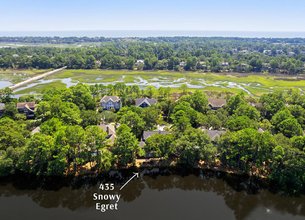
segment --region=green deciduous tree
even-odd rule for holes
[[[143,119],[136,113],[132,111],[128,111],[123,115],[122,115],[119,121],[119,123],[124,124],[126,124],[132,131],[137,138],[140,138],[144,129],[145,123]]]
[[[117,137],[115,141],[114,146],[113,153],[117,156],[118,162],[119,165],[126,166],[129,164],[134,164],[135,162],[136,156],[139,152],[139,145],[136,136],[132,133],[131,128],[130,128],[125,124],[121,124],[121,125],[117,130]]]
[[[176,155],[178,155],[179,161],[181,164],[192,167],[198,164],[199,160],[203,160],[207,163],[212,163],[216,155],[217,151],[216,147],[211,144],[209,138],[202,130],[191,128],[189,128],[180,136],[173,142],[172,147]]]
[[[174,140],[174,136],[171,134],[155,134],[148,138],[145,142],[145,146],[144,148],[146,153],[153,153],[155,157],[165,157],[167,158],[172,152],[173,154],[172,150],[171,145]]]

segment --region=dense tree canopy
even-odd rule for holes
[[[297,74],[304,73],[305,49],[305,44],[304,39],[263,39],[255,38],[251,39],[235,38],[172,37],[146,38],[135,38],[131,41],[123,38],[92,38],[84,37],[80,38],[74,37],[61,38],[57,37],[0,37],[0,43],[33,43],[41,46],[32,47],[0,48],[0,68],[37,68],[42,69],[55,68],[66,66],[71,69],[91,69],[98,68],[107,69],[174,70],[197,71],[224,72],[263,72],[293,74]],[[63,44],[70,44],[66,47],[45,46],[46,44],[50,45]],[[83,46],[84,42],[87,46]],[[78,47],[81,43],[82,47]]]
[[[136,160],[144,158],[184,167],[202,167],[206,168],[217,167],[235,172],[268,179],[278,188],[294,192],[304,192],[305,179],[304,174],[305,143],[304,130],[305,106],[303,102],[305,95],[299,91],[294,90],[284,91],[277,91],[264,95],[259,98],[248,97],[243,94],[219,94],[227,100],[227,105],[216,110],[209,107],[207,96],[203,91],[187,92],[181,91],[180,99],[174,99],[170,89],[162,88],[149,88],[141,89],[137,86],[130,86],[120,83],[113,85],[95,85],[87,86],[80,84],[70,88],[46,90],[41,97],[36,99],[32,96],[22,97],[18,100],[9,94],[3,95],[2,100],[6,107],[0,118],[0,176],[8,175],[20,172],[36,175],[75,175],[88,172],[102,172],[114,168],[130,167],[140,163]],[[119,95],[125,105],[118,111],[104,110],[100,107],[99,100],[105,95]],[[16,112],[16,101],[36,101],[35,119],[28,119],[22,114]],[[143,108],[135,106],[134,99],[147,95],[157,100],[156,104]]]

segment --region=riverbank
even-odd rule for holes
[[[215,178],[224,180],[229,184],[231,184],[234,189],[247,191],[249,193],[256,193],[263,189],[272,189],[266,181],[264,183],[260,178],[254,177],[250,177],[245,174],[227,173],[220,170],[193,168],[164,167],[156,168],[158,167],[144,168],[140,168],[132,167],[128,169],[123,169],[111,170],[107,172],[95,173],[90,173],[79,175],[51,176],[37,176],[19,172],[15,174],[4,177],[0,177],[0,185],[4,183],[9,183],[11,182],[21,187],[34,189],[37,188],[41,188],[50,190],[54,190],[60,186],[62,187],[70,184],[78,186],[85,183],[87,184],[96,185],[102,180],[105,182],[114,182],[119,189],[135,172],[139,173],[139,178],[164,176],[177,175],[183,177],[193,175],[203,179]]]

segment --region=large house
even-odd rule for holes
[[[18,112],[26,115],[27,119],[31,119],[35,117],[35,111],[34,113],[36,104],[35,102],[19,102],[21,103],[17,103],[16,107],[17,107]]]
[[[100,105],[103,109],[104,110],[109,110],[113,109],[117,111],[121,108],[121,101],[119,97],[117,96],[104,96],[100,101]]]
[[[135,104],[138,108],[139,107],[143,108],[148,107],[157,103],[157,100],[153,98],[149,98],[145,97],[146,98],[139,98],[135,100]]]
[[[142,141],[144,142],[150,137],[156,134],[160,134],[165,135],[171,133],[167,131],[144,131],[142,137]]]
[[[3,114],[5,109],[5,104],[4,103],[0,103],[0,118]]]
[[[170,132],[168,131],[163,131],[160,130],[156,131],[144,131],[140,142],[139,141],[139,146],[143,148],[145,145],[146,140],[150,137],[156,134],[167,135],[165,134],[170,134]],[[145,156],[146,160],[148,158],[153,158],[155,157],[155,153],[153,152],[147,152]]]
[[[201,129],[210,137],[211,141],[215,142],[213,141],[215,141],[219,138],[224,134],[226,133],[226,131],[220,130],[213,130]]]
[[[101,123],[100,126],[107,134],[107,138],[110,142],[110,144],[114,144],[114,142],[116,138],[116,129],[114,124],[107,124]]]
[[[209,106],[212,110],[216,110],[221,108],[225,106],[227,102],[226,103],[226,99],[219,99],[213,98],[209,98],[208,100],[208,104]]]

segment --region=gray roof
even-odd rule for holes
[[[116,130],[114,125],[110,124],[100,124],[100,127],[109,135],[116,135]]]
[[[41,131],[40,127],[37,127],[31,131],[31,135],[33,135],[40,132]]]
[[[16,104],[17,108],[18,109],[27,108],[34,109],[36,105],[36,103],[34,102],[20,102]]]
[[[226,99],[219,99],[209,98],[208,101],[209,105],[213,107],[214,108],[220,108],[226,105],[227,101],[226,103]]]
[[[135,102],[136,106],[140,106],[143,102],[147,102],[149,105],[153,105],[153,104],[157,103],[157,100],[153,98],[149,98],[145,97],[147,98],[139,98],[135,100]]]
[[[0,103],[0,110],[4,110],[5,108],[5,104],[4,103]]]
[[[101,123],[99,126],[107,133],[108,137],[107,137],[110,141],[111,144],[113,144],[116,138],[116,130],[114,125],[112,124],[105,124]]]
[[[258,131],[260,133],[264,133],[264,130],[261,128],[259,128]]]
[[[205,131],[212,141],[213,141],[217,138],[224,134],[225,132],[226,134],[226,131],[216,130],[210,130],[202,129]]]
[[[99,101],[101,102],[105,102],[105,103],[111,100],[111,101],[115,102],[119,102],[120,100],[121,99],[117,96],[105,96]]]
[[[145,141],[150,137],[153,135],[158,134],[160,134],[165,135],[171,133],[167,131],[145,131],[144,130],[142,139]]]
[[[250,102],[249,104],[254,107],[258,108],[262,108],[263,106],[263,104],[261,103],[256,103]]]

